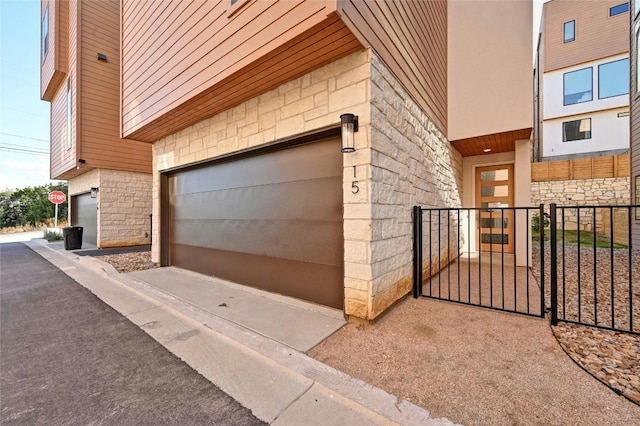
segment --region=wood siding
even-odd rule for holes
[[[621,4],[622,0],[604,0],[581,2],[566,0],[556,0],[544,4],[543,14],[544,26],[543,41],[545,45],[545,64],[544,71],[546,72],[622,53],[629,52],[629,36],[628,32],[629,12],[610,17],[609,8]],[[563,38],[564,22],[575,21],[575,41],[564,43]]]
[[[447,134],[447,4],[445,0],[419,1],[373,1],[345,0],[339,2],[339,13],[349,28],[353,31],[364,46],[373,48],[417,102],[435,121],[443,132]]]
[[[41,0],[41,8],[40,25],[42,31],[42,23],[45,10],[48,10],[48,51],[43,61],[42,55],[42,49],[40,53],[41,66],[40,95],[42,100],[51,101],[60,86],[65,79],[67,71],[68,41],[68,1]]]
[[[538,182],[564,180],[589,179],[616,178],[629,177],[630,173],[630,169],[629,154],[623,154],[625,155],[586,158],[567,160],[533,163],[531,166],[531,182]]]
[[[638,59],[638,46],[636,45],[637,35],[637,31],[640,31],[640,15],[631,18],[630,33],[631,44],[630,55],[630,121],[630,165],[631,195],[630,199],[632,204],[640,204],[640,199],[636,197],[636,177],[640,175],[640,89],[637,76],[638,71],[637,67]],[[634,248],[640,247],[640,220],[636,218],[635,210],[632,214],[632,244]],[[634,2],[639,0],[633,0],[631,3],[631,10],[634,11]]]
[[[103,0],[99,2],[93,1],[83,2],[80,10],[81,22],[81,33],[79,38],[80,54],[78,92],[80,104],[77,114],[80,123],[79,130],[79,146],[78,157],[86,160],[86,165],[93,168],[103,168],[150,173],[152,165],[151,145],[135,140],[125,140],[120,138],[120,35],[119,27],[120,11],[120,0]],[[98,53],[106,55],[107,61],[100,61],[97,57]]]
[[[87,1],[69,0],[68,31],[69,36],[67,61],[69,73],[57,91],[51,105],[51,179],[70,179],[95,168],[101,168],[150,173],[152,166],[151,145],[135,140],[120,139],[120,76],[119,33],[120,5],[118,0]],[[71,129],[67,129],[67,78],[71,78],[72,100]],[[97,61],[98,52],[107,55],[107,62]],[[71,131],[71,148],[66,146],[67,131]],[[80,158],[86,162],[80,163]]]
[[[248,0],[231,10],[229,1],[187,2],[141,2],[134,0],[123,0],[122,13],[122,132],[127,137],[152,142],[211,116],[351,53],[362,47],[334,13],[336,2],[298,0],[274,2]]]
[[[68,0],[67,5],[67,32],[68,36],[67,43],[67,55],[64,59],[67,65],[67,76],[59,87],[51,104],[50,143],[50,178],[55,179],[68,179],[82,172],[77,169],[77,121],[75,113],[78,106],[76,85],[77,67],[77,47],[78,21],[77,16],[79,4],[78,0]],[[67,79],[71,77],[72,95],[72,105],[71,128],[67,129]],[[66,135],[69,130],[71,134],[71,148],[66,148]]]

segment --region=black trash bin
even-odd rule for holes
[[[83,227],[79,226],[71,226],[63,228],[63,234],[65,250],[72,250],[81,249],[82,243]]]

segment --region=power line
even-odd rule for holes
[[[4,135],[14,137],[39,141],[46,142],[47,142],[48,144],[49,140],[24,136],[13,134],[2,132],[0,132],[0,135]]]
[[[50,152],[45,152],[32,150],[4,147],[0,147],[0,151],[4,151],[11,152],[20,153],[30,155],[35,155],[48,156]]]

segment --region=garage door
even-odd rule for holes
[[[169,258],[172,265],[255,287],[338,308],[343,308],[343,222],[342,193],[342,157],[339,139],[333,138],[176,173],[168,177],[169,223]]]
[[[80,194],[82,195],[73,196],[72,211],[73,218],[72,223],[74,225],[83,227],[83,241],[96,245],[97,243],[97,198],[91,198],[90,193]]]

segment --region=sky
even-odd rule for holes
[[[20,188],[41,185],[49,182],[49,103],[40,100],[39,88],[40,24],[40,0],[0,0],[0,190]]]
[[[41,185],[51,182],[49,178],[49,103],[41,100],[39,91],[40,51],[40,0],[0,0],[0,191]],[[533,40],[537,40],[537,35],[542,4],[546,0],[534,0]]]

